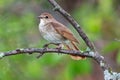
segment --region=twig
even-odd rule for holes
[[[71,55],[84,56],[82,57],[86,56],[84,57],[90,57],[90,58],[94,57],[93,53],[92,55],[91,52],[87,51],[83,52],[73,50],[69,50],[61,49],[59,50],[55,48],[45,48],[47,49],[41,48],[20,48],[22,49],[18,49],[6,52],[0,52],[0,58],[2,58],[8,56],[16,55],[21,54],[26,54],[30,53],[31,54],[35,53],[44,54],[49,53],[47,54],[52,53],[54,52],[55,54],[59,53],[64,54]]]
[[[70,55],[75,55],[79,56],[88,57],[94,59],[95,59],[95,62],[96,60],[101,67],[102,68],[105,70],[104,71],[104,73],[105,77],[104,75],[105,80],[119,80],[120,78],[120,73],[113,72],[109,72],[109,71],[110,70],[106,69],[103,68],[105,68],[105,65],[103,61],[104,60],[102,56],[98,55],[95,55],[95,53],[91,51],[80,52],[80,51],[67,50],[61,49],[62,50],[55,49],[51,48],[53,49],[49,48],[46,49],[42,48],[44,49],[34,48],[28,48],[24,49],[18,49],[6,52],[1,52],[0,54],[0,58],[2,58],[8,56],[16,55],[21,54],[26,54],[30,53],[28,54],[37,53],[41,54],[45,53],[43,54],[49,53],[49,54],[54,52],[56,55],[58,53]]]

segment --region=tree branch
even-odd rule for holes
[[[58,53],[70,55],[74,55],[79,56],[91,58],[95,60],[100,66],[101,64],[101,66],[105,71],[106,68],[104,64],[103,66],[104,62],[103,64],[104,60],[104,58],[102,56],[98,55],[97,56],[94,52],[90,51],[86,51],[82,52],[74,50],[68,50],[62,49],[58,50],[60,49],[49,48],[43,49],[45,48],[28,48],[24,49],[26,48],[20,48],[22,49],[18,49],[6,52],[0,52],[0,58],[2,58],[8,56],[16,55],[21,54],[29,54],[27,53],[31,54],[34,53],[38,53],[42,55],[43,54],[50,53],[54,53],[52,52],[57,53]]]
[[[8,56],[22,54],[26,54],[30,53],[28,54],[36,53],[43,54],[50,53],[54,53],[52,52],[57,53],[58,53],[70,55],[74,55],[79,56],[88,57],[94,59],[105,71],[106,68],[104,62],[104,58],[102,56],[98,55],[97,56],[94,52],[90,51],[86,51],[82,52],[74,50],[68,50],[62,49],[58,50],[60,49],[49,48],[43,49],[45,48],[25,48],[27,49],[20,48],[22,49],[18,49],[6,52],[1,52],[0,54],[0,58],[2,58]]]
[[[88,51],[83,52],[72,50],[59,49],[61,50],[53,48],[45,48],[47,49],[41,48],[20,48],[22,49],[18,49],[6,52],[1,52],[0,54],[0,58],[2,58],[8,56],[22,54],[28,54],[29,53],[30,54],[37,53],[41,54],[52,53],[54,52],[54,54],[61,53],[62,54],[73,55],[80,56],[87,57],[91,58],[95,56],[90,52]]]
[[[75,55],[79,56],[88,57],[94,59],[101,67],[104,71],[104,76],[105,80],[119,80],[120,78],[120,73],[112,72],[113,71],[109,72],[108,68],[107,70],[106,67],[104,66],[106,66],[104,62],[103,63],[104,59],[102,56],[98,55],[95,55],[97,54],[91,51],[79,52],[81,51],[67,50],[61,49],[61,50],[50,48],[45,48],[47,49],[41,48],[43,49],[39,48],[25,48],[27,49],[20,48],[22,49],[18,49],[6,52],[1,52],[0,54],[0,58],[2,58],[8,56],[16,55],[21,54],[26,54],[30,53],[28,54],[36,53],[43,54],[50,53],[48,54],[55,52],[56,55],[58,53],[70,55]]]

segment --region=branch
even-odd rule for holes
[[[78,56],[82,57],[80,56],[84,57],[88,57],[94,59],[95,59],[95,60],[103,69],[106,68],[104,64],[104,61],[102,60],[104,60],[102,56],[98,55],[95,55],[95,53],[91,51],[79,52],[81,51],[71,50],[58,49],[50,48],[25,48],[27,49],[22,48],[20,49],[18,49],[6,52],[0,52],[0,58],[2,58],[8,56],[16,55],[21,54],[26,54],[30,53],[28,54],[39,53],[41,55],[48,53],[49,53],[49,54],[54,52],[55,54],[58,53],[70,55],[74,55]]]
[[[6,52],[1,52],[0,54],[0,58],[2,58],[8,56],[16,55],[21,54],[29,54],[27,53],[31,54],[35,53],[44,54],[49,53],[49,54],[54,52],[54,54],[61,53],[62,54],[73,55],[87,57],[92,58],[95,56],[92,54],[93,53],[88,51],[82,52],[74,50],[68,50],[62,49],[58,50],[60,49],[50,48],[45,48],[47,49],[41,48],[20,48],[22,49],[18,49]]]
[[[18,49],[6,52],[0,52],[0,58],[2,58],[8,56],[16,55],[21,54],[29,54],[27,53],[31,54],[34,53],[38,53],[42,55],[43,54],[50,53],[54,53],[52,52],[57,53],[62,53],[60,54],[74,55],[78,56],[82,57],[80,56],[84,57],[88,57],[94,59],[95,59],[95,62],[96,60],[98,64],[100,64],[103,69],[105,68],[103,64],[104,64],[103,61],[104,63],[103,57],[99,55],[97,55],[93,52],[92,51],[88,51],[82,52],[74,50],[68,50],[62,49],[58,50],[60,49],[49,48],[43,49],[45,48],[25,48],[27,49],[22,48],[20,49]]]
[[[20,49],[18,49],[6,52],[1,52],[0,54],[0,58],[2,58],[8,56],[22,54],[29,54],[27,53],[31,54],[34,53],[38,53],[42,55],[43,54],[49,53],[53,53],[54,51],[55,54],[58,53],[70,55],[74,55],[82,57],[80,56],[85,57],[87,57],[92,58],[96,60],[98,64],[100,64],[102,68],[106,68],[102,65],[104,65],[103,61],[103,57],[99,55],[95,55],[95,53],[91,51],[86,51],[82,52],[74,50],[68,50],[62,49],[58,50],[60,49],[49,48],[43,49],[45,48],[25,48],[27,49],[22,48]]]
[[[0,54],[0,58],[2,58],[8,56],[16,55],[21,54],[26,54],[30,53],[28,54],[38,53],[42,55],[47,53],[51,54],[50,53],[56,52],[53,54],[62,53],[60,54],[74,55],[80,56],[87,57],[94,59],[95,59],[95,62],[96,60],[101,67],[102,68],[104,68],[105,65],[103,61],[104,58],[103,57],[99,55],[95,55],[95,53],[91,51],[79,52],[81,51],[68,50],[60,49],[62,50],[50,48],[43,49],[45,48],[39,49],[41,48],[25,48],[27,49],[20,48],[22,49],[18,49],[6,52],[1,52]],[[120,73],[112,72],[108,72],[110,71],[106,69],[105,68],[104,73],[105,77],[104,75],[105,80],[116,80],[120,79]]]

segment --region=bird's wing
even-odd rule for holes
[[[71,41],[73,41],[77,43],[79,43],[79,42],[74,36],[70,30],[62,24],[57,22],[51,22],[51,24],[58,33],[65,38]]]

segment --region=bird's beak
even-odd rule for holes
[[[44,17],[39,16],[36,18],[41,19]]]

